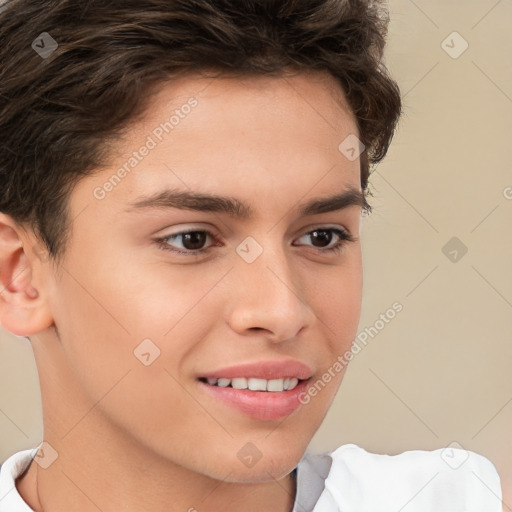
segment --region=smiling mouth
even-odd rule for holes
[[[234,378],[230,379],[226,378],[210,378],[200,377],[199,380],[213,387],[228,387],[236,389],[252,391],[275,392],[291,391],[296,388],[299,383],[307,379],[300,379],[296,377],[289,377],[278,379],[270,379],[270,380],[258,378]]]

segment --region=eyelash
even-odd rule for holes
[[[190,229],[192,230],[183,231],[171,234],[160,238],[156,238],[155,241],[161,249],[176,254],[180,254],[189,256],[200,255],[207,252],[219,242],[218,238],[210,231],[203,229]],[[183,251],[174,249],[166,242],[170,239],[174,239],[189,233],[197,233],[195,232],[204,233],[210,236],[214,243],[209,247],[202,249]],[[316,231],[329,231],[334,233],[340,237],[339,241],[331,247],[327,248],[318,248],[317,251],[321,253],[335,254],[339,254],[346,242],[350,242],[356,240],[348,231],[338,228],[316,228],[301,236],[309,235]]]

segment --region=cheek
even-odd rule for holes
[[[93,276],[81,274],[76,267],[69,267],[70,271],[61,282],[58,291],[59,301],[54,310],[54,318],[62,343],[62,355],[66,358],[63,362],[73,379],[78,381],[86,395],[93,400],[110,388],[112,384],[130,369],[134,360],[133,349],[141,340],[135,331],[128,315],[123,314],[126,298],[122,289],[111,290],[105,275],[99,272]],[[132,312],[132,317],[137,314],[136,310]]]
[[[325,330],[326,336],[330,341],[331,348],[339,349],[350,344],[355,337],[361,313],[362,289],[363,284],[362,275],[362,266],[360,249],[357,245],[347,256],[345,261],[341,265],[318,268],[314,272],[302,273],[305,277],[304,286],[305,294],[310,306],[314,311],[320,323]]]
[[[55,305],[55,322],[64,345],[58,355],[68,383],[76,390],[77,402],[69,420],[71,425],[77,422],[92,404],[114,423],[139,433],[142,438],[146,434],[156,434],[162,425],[171,425],[176,421],[176,411],[180,411],[180,421],[185,436],[191,425],[205,424],[204,411],[184,392],[181,384],[187,377],[183,364],[206,337],[216,316],[217,303],[209,297],[208,293],[223,274],[222,270],[191,280],[187,272],[158,272],[136,265],[118,259],[115,266],[110,267],[90,262],[82,266],[69,264],[59,285],[58,301]],[[82,422],[79,427],[85,429],[87,422]],[[214,423],[206,421],[209,427],[214,428]]]
[[[308,282],[310,305],[314,310],[318,319],[318,329],[323,332],[323,342],[317,346],[318,372],[309,392],[304,398],[310,411],[314,411],[316,417],[325,415],[334,399],[350,360],[350,352],[351,346],[357,334],[361,311],[362,289],[362,265],[360,247],[355,247],[353,251],[349,254],[343,264],[334,268],[327,268],[310,277]]]
[[[353,266],[347,267],[331,280],[326,282],[322,289],[318,289],[314,306],[319,322],[319,328],[324,334],[323,343],[319,344],[316,351],[318,372],[302,397],[302,402],[315,431],[326,416],[341,384],[346,370],[352,357],[350,350],[357,333],[361,310],[362,286],[362,274],[360,265],[355,261]]]

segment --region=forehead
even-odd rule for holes
[[[315,192],[333,192],[332,187],[337,184],[336,192],[359,186],[359,159],[350,162],[339,150],[340,143],[349,135],[358,135],[356,120],[347,104],[341,88],[329,74],[308,72],[278,77],[259,76],[251,77],[235,77],[190,75],[161,85],[149,99],[143,116],[126,130],[123,142],[116,147],[116,154],[111,166],[88,182],[88,195],[95,188],[110,181],[108,195],[99,207],[130,204],[141,193],[148,195],[167,188],[226,194],[242,199],[254,199],[257,191],[269,198],[280,188],[281,197],[300,197],[316,186]]]
[[[130,127],[125,138],[127,148],[131,148],[135,140],[148,133],[152,133],[156,127],[167,124],[170,129],[161,134],[169,143],[176,142],[194,144],[199,135],[202,143],[209,139],[215,139],[215,144],[224,134],[223,147],[229,147],[233,141],[239,144],[240,138],[234,139],[229,132],[242,130],[245,137],[259,136],[260,140],[267,138],[275,140],[275,134],[281,132],[284,137],[293,130],[293,136],[301,135],[311,141],[311,145],[317,142],[320,137],[325,138],[328,131],[338,140],[344,133],[358,134],[357,123],[341,87],[333,76],[325,72],[304,71],[274,76],[261,75],[238,77],[223,75],[208,75],[190,74],[156,86],[149,95],[144,114],[141,119]],[[190,109],[191,97],[197,105]]]

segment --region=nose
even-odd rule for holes
[[[300,331],[313,323],[315,314],[307,302],[307,291],[301,286],[300,277],[290,266],[288,259],[281,249],[271,250],[267,247],[255,261],[248,263],[242,259],[237,260],[235,267],[231,273],[234,281],[233,291],[228,302],[227,320],[232,329],[242,335],[253,334],[257,331],[264,331],[264,337],[274,342],[280,342],[296,337]]]

